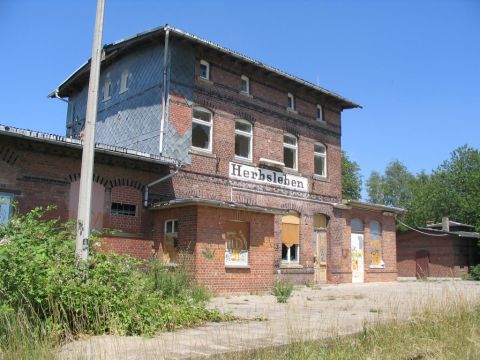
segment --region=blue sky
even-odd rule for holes
[[[108,43],[166,23],[203,37],[327,88],[363,105],[364,109],[348,110],[343,113],[342,146],[361,167],[365,180],[372,170],[383,171],[387,163],[395,158],[403,161],[412,172],[435,169],[455,148],[464,144],[480,149],[480,1],[473,0],[397,1],[380,0],[324,1],[188,1],[106,0],[104,43]],[[64,134],[66,106],[63,102],[45,97],[91,55],[96,0],[68,1],[0,0],[0,37],[1,49],[0,123],[60,134]]]

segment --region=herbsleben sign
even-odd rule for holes
[[[307,178],[261,168],[230,162],[229,171],[229,177],[245,181],[260,183],[279,186],[293,190],[307,192],[308,190],[308,180]]]

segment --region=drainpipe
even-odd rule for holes
[[[179,171],[182,165],[181,163],[177,162],[175,164],[175,168],[174,172],[171,173],[146,185],[145,187],[144,198],[144,207],[147,208],[148,206],[148,202],[149,188],[155,185],[171,178],[176,175]]]
[[[162,95],[162,110],[160,128],[159,152],[161,155],[163,151],[164,129],[165,117],[166,113],[167,91],[167,69],[168,55],[169,33],[169,27],[166,28],[165,37],[164,50],[163,71]]]

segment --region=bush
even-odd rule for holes
[[[90,246],[90,257],[81,267],[77,266],[74,242],[75,236],[70,223],[63,224],[56,220],[43,220],[44,209],[37,208],[24,216],[13,218],[7,227],[0,227],[0,311],[0,315],[21,313],[29,324],[40,323],[51,334],[55,334],[62,338],[82,333],[93,334],[111,333],[124,335],[143,334],[154,334],[155,332],[200,324],[207,320],[219,321],[223,317],[218,311],[206,309],[205,302],[208,298],[205,290],[195,285],[184,270],[167,268],[157,261],[151,261],[146,264],[129,256],[96,251],[100,245],[99,240],[92,240]]]
[[[480,280],[480,264],[473,266],[470,267],[469,278],[469,279],[474,280]]]
[[[272,292],[273,295],[277,298],[277,302],[282,303],[286,303],[288,299],[291,295],[293,291],[293,286],[289,281],[285,279],[280,279],[282,280],[276,280],[273,287]]]

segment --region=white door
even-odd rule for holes
[[[351,257],[352,265],[351,263],[352,273],[352,283],[364,283],[364,238],[363,234],[351,233]]]

